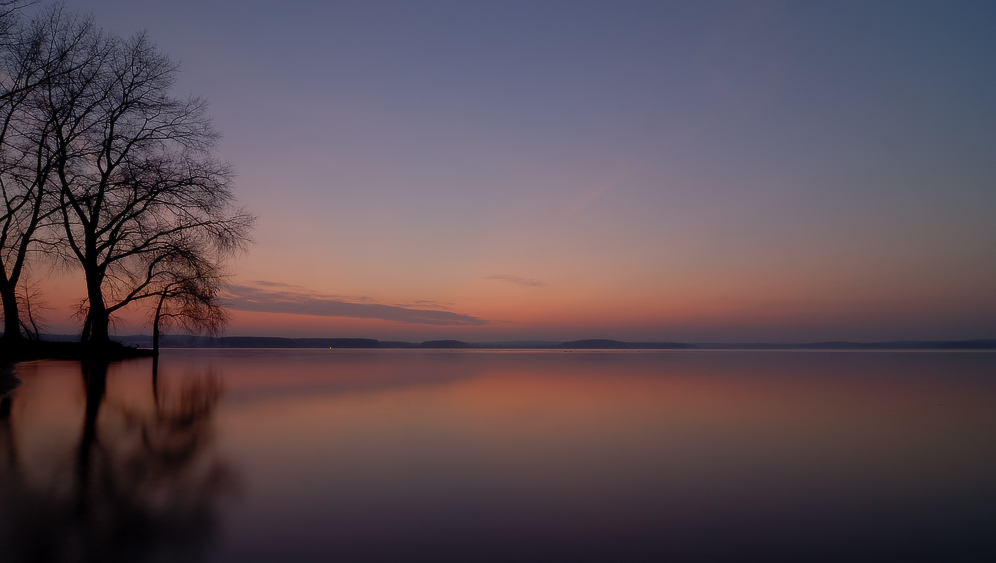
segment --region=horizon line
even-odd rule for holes
[[[801,342],[689,342],[667,341],[628,341],[612,339],[535,340],[521,339],[512,340],[471,342],[455,339],[436,339],[421,341],[387,340],[357,337],[295,337],[273,336],[206,336],[178,335],[163,335],[161,347],[185,347],[175,345],[178,340],[193,347],[211,347],[211,343],[223,344],[241,342],[243,346],[219,346],[231,348],[247,347],[324,348],[449,348],[492,349],[687,349],[743,349],[795,350],[805,349],[826,350],[859,349],[880,350],[895,349],[918,350],[996,350],[996,338],[985,338],[934,340],[916,340],[912,339],[871,341],[834,340]],[[152,335],[139,334],[135,335],[118,335],[114,337],[125,343],[137,344],[139,340],[150,340]],[[76,335],[45,335],[62,339],[76,339]],[[264,346],[267,342],[284,346]]]

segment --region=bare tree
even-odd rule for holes
[[[0,0],[0,241],[0,295],[4,308],[4,340],[20,340],[22,327],[31,334],[35,322],[23,323],[18,308],[18,284],[31,250],[57,254],[82,268],[87,290],[82,340],[100,344],[108,342],[111,315],[137,301],[157,298],[154,326],[175,324],[214,331],[224,323],[225,316],[217,301],[221,267],[225,259],[246,246],[254,217],[236,207],[231,191],[232,170],[211,155],[218,137],[199,98],[178,98],[169,94],[178,68],[141,34],[127,40],[97,32],[90,22],[55,7],[24,26],[15,22],[21,0]]]
[[[83,66],[46,84],[46,113],[54,128],[52,139],[66,252],[82,267],[87,289],[87,312],[82,339],[97,344],[109,342],[110,315],[136,301],[159,296],[163,302],[184,300],[200,282],[188,276],[197,269],[170,270],[185,261],[215,264],[245,247],[254,217],[236,207],[231,190],[232,170],[211,155],[218,137],[205,112],[205,103],[197,98],[179,98],[169,95],[178,68],[141,34],[127,40],[108,36],[94,42]]]
[[[229,320],[229,315],[219,302],[219,295],[224,276],[218,264],[205,259],[203,253],[195,251],[186,252],[180,251],[171,253],[161,264],[161,274],[157,275],[154,285],[155,303],[152,316],[153,332],[153,355],[158,358],[161,331],[171,327],[179,327],[191,333],[205,332],[212,335],[220,334]]]
[[[22,327],[18,306],[18,285],[30,251],[38,246],[37,234],[58,211],[58,196],[50,181],[54,162],[51,140],[54,131],[51,120],[40,110],[41,102],[39,98],[43,85],[82,64],[78,55],[75,62],[69,57],[73,53],[84,53],[83,42],[94,34],[90,22],[65,13],[58,7],[45,11],[27,24],[17,25],[10,20],[17,12],[2,11],[12,3],[0,4],[0,37],[5,38],[0,47],[0,299],[3,305],[4,327],[3,341],[20,340]]]

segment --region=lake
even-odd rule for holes
[[[377,561],[386,560],[552,561],[902,560],[996,560],[996,352],[264,350],[166,349],[154,377],[150,358],[102,366],[63,361],[28,362],[15,367],[22,384],[0,402],[0,561]]]

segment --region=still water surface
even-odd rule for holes
[[[165,350],[155,378],[148,358],[101,366],[52,361],[21,363],[15,371],[23,383],[0,403],[0,561],[33,561],[630,560],[996,560],[996,353],[910,352],[531,351]]]

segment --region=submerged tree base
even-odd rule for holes
[[[47,359],[112,361],[142,357],[152,357],[153,351],[146,349],[141,349],[114,342],[99,343],[58,342],[26,340],[7,342],[0,339],[0,363],[4,363]]]

